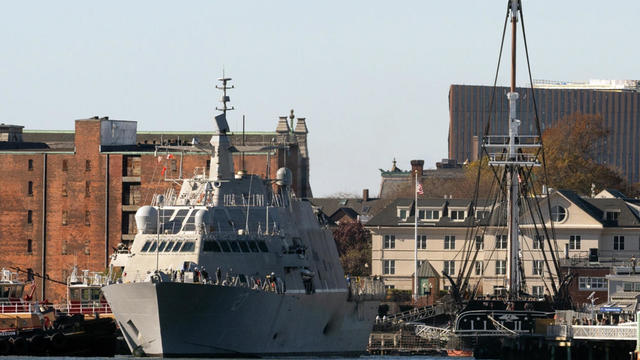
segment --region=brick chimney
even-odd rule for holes
[[[369,189],[363,189],[362,200],[366,202],[367,201],[369,200]]]
[[[414,176],[415,176],[416,171],[420,179],[423,173],[424,160],[411,160],[411,175]]]

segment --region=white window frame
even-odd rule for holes
[[[417,249],[422,250],[428,249],[427,248],[427,235],[418,235],[417,242]]]
[[[453,260],[445,260],[443,263],[443,273],[444,273],[451,276],[455,275],[455,261]]]
[[[455,249],[455,235],[445,235],[444,240],[444,249],[449,250]]]
[[[604,277],[579,277],[578,279],[579,291],[607,291],[608,287],[608,280]]]
[[[566,220],[567,216],[567,209],[559,205],[556,205],[551,208],[551,220],[555,222],[562,222]],[[562,215],[561,219],[560,215]]]
[[[453,221],[464,221],[466,213],[465,210],[457,210],[453,209],[449,211],[450,219]]]
[[[625,243],[624,244],[625,240],[624,235],[614,235],[613,238],[613,250],[618,251],[624,251]]]
[[[478,235],[476,236],[475,237],[475,249],[478,250],[483,250],[484,248],[484,241],[483,236]]]
[[[544,286],[537,285],[533,285],[535,286],[532,286],[532,295],[536,297],[543,297],[544,295]]]
[[[496,260],[495,263],[495,275],[506,275],[506,260]]]
[[[475,274],[476,276],[480,276],[483,275],[484,271],[483,265],[483,261],[479,260],[481,261],[475,261]]]
[[[581,248],[581,235],[570,235],[569,244],[569,249],[572,250],[580,250]]]
[[[532,265],[532,274],[535,275],[542,275],[543,273],[544,265],[543,260],[533,260]]]
[[[394,275],[395,273],[395,260],[383,260],[383,274],[386,275]]]
[[[385,235],[383,235],[383,249],[395,249],[395,235],[389,234]]]
[[[508,247],[508,236],[506,235],[496,235],[495,240],[496,240],[495,247],[497,249],[507,249]]]
[[[543,250],[544,248],[544,236],[542,235],[535,235],[533,239],[533,241],[532,248],[538,250]]]

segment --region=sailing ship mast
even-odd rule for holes
[[[523,136],[519,134],[520,120],[516,118],[517,110],[517,102],[519,95],[516,89],[516,39],[518,16],[520,5],[520,0],[511,0],[509,7],[511,16],[511,28],[512,32],[511,47],[511,79],[510,90],[507,94],[509,105],[509,132],[508,137],[502,136],[487,136],[484,141],[484,147],[502,150],[499,153],[495,152],[490,154],[489,165],[499,167],[503,167],[506,172],[507,207],[508,255],[507,267],[508,285],[507,291],[510,299],[517,299],[521,291],[522,281],[520,274],[519,218],[520,214],[518,200],[520,196],[520,175],[521,169],[533,166],[540,166],[536,156],[530,152],[526,153],[523,149],[540,148],[540,142],[538,136]]]

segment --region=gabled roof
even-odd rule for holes
[[[432,277],[439,278],[439,276],[437,272],[433,266],[431,265],[429,261],[425,260],[419,265],[417,272],[418,277],[424,278],[428,277]]]
[[[380,210],[383,207],[391,201],[388,199],[371,198],[366,201],[356,198],[309,198],[308,201],[314,206],[318,207],[322,212],[328,216],[332,216],[341,209],[349,209],[357,216],[369,218],[375,216]]]

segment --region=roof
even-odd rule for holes
[[[435,269],[430,263],[429,261],[425,260],[424,259],[418,268],[417,273],[418,277],[424,278],[427,277],[434,277],[439,278],[438,273]]]
[[[313,205],[319,208],[327,217],[332,216],[342,209],[343,209],[347,215],[352,216],[355,214],[355,218],[359,218],[364,224],[370,218],[377,214],[390,200],[385,199],[371,198],[366,201],[356,198],[309,198],[308,201]]]

